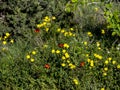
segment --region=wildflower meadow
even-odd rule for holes
[[[120,90],[120,4],[119,0],[0,0],[0,90]]]

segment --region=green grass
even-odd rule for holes
[[[48,0],[39,2],[36,0],[35,2],[31,1],[31,3],[26,1],[25,2],[21,1],[20,2],[16,1],[17,5],[13,8],[12,6],[15,2],[15,1],[7,3],[10,5],[6,5],[7,1],[1,1],[7,6],[0,9],[0,10],[4,10],[9,7],[10,10],[4,12],[5,18],[1,19],[0,31],[0,90],[120,90],[120,60],[119,62],[120,56],[120,45],[119,36],[112,36],[112,30],[107,28],[108,23],[106,21],[104,17],[103,3],[99,3],[91,5],[91,4],[88,5],[89,2],[79,1],[75,3],[68,1],[69,2],[62,0],[55,3],[55,0],[47,1]],[[114,9],[118,10],[119,5],[113,4]],[[27,6],[28,5],[24,3],[29,3],[27,4],[32,6],[26,10]],[[20,3],[21,3],[25,6],[23,8]],[[10,13],[9,11],[14,11],[14,12]],[[16,9],[19,11],[15,11]],[[29,10],[31,13],[30,15]]]

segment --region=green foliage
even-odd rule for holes
[[[111,2],[110,4],[106,4],[105,7],[105,8],[104,12],[106,20],[108,24],[107,28],[111,30],[112,32],[113,37],[115,35],[116,35],[120,36],[120,17],[118,16],[120,16],[119,12],[120,14],[119,9],[116,8],[117,9],[113,9],[113,5]],[[117,7],[119,8],[119,6]]]
[[[119,38],[114,39],[110,34],[109,30],[107,29],[107,25],[104,19],[102,8],[104,3],[97,0],[50,0],[16,0],[2,0],[2,4],[0,9],[5,17],[1,19],[0,26],[0,90],[61,90],[112,90],[110,89],[116,90],[120,90],[120,60],[119,62],[120,56],[120,51]],[[110,24],[107,19],[109,25],[112,25],[118,20],[118,13],[114,12],[112,14],[112,18],[110,14],[111,7],[110,10],[107,10],[105,15],[108,15],[109,19],[114,21]],[[116,9],[115,5],[111,6]],[[104,6],[108,8],[109,6]]]

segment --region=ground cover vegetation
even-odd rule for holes
[[[0,90],[120,90],[120,5],[119,1],[101,0],[0,0]]]

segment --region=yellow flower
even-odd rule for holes
[[[64,49],[61,51],[64,53],[67,51]]]
[[[113,59],[110,57],[107,59],[110,61]]]
[[[78,80],[77,79],[73,79],[74,84],[78,85]]]
[[[43,47],[43,48],[47,48],[49,46],[45,44]]]
[[[32,51],[32,54],[35,55],[36,53],[36,51]]]
[[[59,32],[62,30],[59,28],[56,30]]]
[[[72,31],[75,29],[71,28],[69,29]]]
[[[32,62],[34,62],[34,59],[32,58],[29,60]]]
[[[105,88],[101,88],[100,90],[105,90]]]
[[[72,69],[76,68],[76,66],[72,64],[70,65],[70,69]]]
[[[104,71],[103,76],[106,76],[108,74],[105,72]]]
[[[104,71],[108,71],[108,68],[106,67],[105,66]]]
[[[65,56],[62,56],[62,60],[65,60],[66,59]]]
[[[67,59],[67,63],[70,63],[69,59],[68,61]]]
[[[105,34],[105,30],[102,29],[101,32],[103,34]]]
[[[6,36],[9,37],[10,35],[10,33],[6,33]]]
[[[91,37],[94,35],[90,32],[87,32],[87,34],[90,38]]]
[[[26,58],[29,59],[30,59],[30,55],[27,55]]]
[[[51,18],[54,20],[57,18],[54,16]]]
[[[72,36],[72,34],[73,33],[69,32],[69,36]]]
[[[116,61],[114,60],[113,59],[112,64],[116,64]]]
[[[104,63],[107,65],[109,62],[107,59]]]
[[[14,43],[14,40],[12,39],[9,41],[12,43]]]
[[[2,42],[4,46],[5,45],[8,43],[5,41]]]
[[[87,58],[87,62],[90,62],[92,60],[88,59]]]
[[[4,41],[7,37],[8,36],[4,36]]]
[[[65,31],[64,36],[67,36],[68,34],[68,32],[66,32]]]
[[[0,40],[2,40],[2,37],[0,37]]]
[[[65,57],[68,58],[70,57],[68,53],[65,53]]]
[[[87,45],[87,42],[85,40],[84,45]]]
[[[100,42],[96,42],[98,48],[100,46]]]
[[[93,67],[94,65],[94,63],[92,59],[90,62],[90,66]]]
[[[64,46],[65,48],[69,48],[69,45],[65,43]]]
[[[44,27],[47,23],[45,22],[43,22]]]
[[[61,33],[64,33],[66,31],[63,29],[62,28]]]
[[[117,68],[120,69],[120,64],[119,65],[118,63]]]
[[[59,54],[60,52],[60,50],[56,50],[56,53]]]
[[[54,48],[51,52],[54,53],[55,53],[55,52]]]
[[[47,33],[49,30],[49,28],[44,29],[46,30]]]
[[[75,36],[75,34],[72,35]]]
[[[37,24],[37,28],[39,28],[43,26],[43,24]]]
[[[90,56],[88,55],[90,54],[86,54],[86,57]]]
[[[62,63],[61,66],[63,66],[63,67],[67,65],[64,63]]]
[[[95,9],[96,13],[98,10],[97,6]]]

